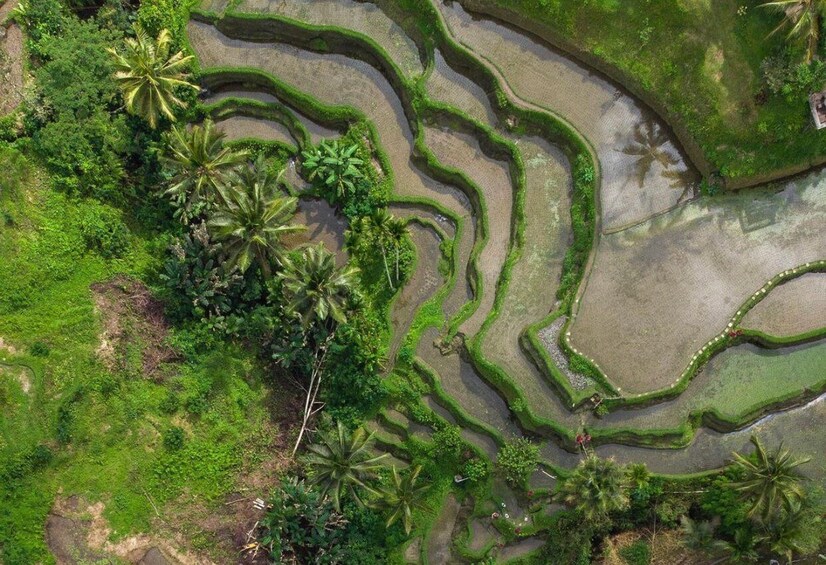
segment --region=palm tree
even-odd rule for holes
[[[285,292],[289,299],[289,308],[300,316],[303,328],[308,328],[315,320],[325,325],[332,321],[336,323],[346,323],[347,318],[345,305],[353,290],[357,268],[350,266],[338,268],[335,263],[335,257],[320,242],[317,246],[306,246],[298,258],[285,257],[283,261],[284,269],[279,274],[283,282]]]
[[[399,272],[400,252],[404,239],[409,233],[406,220],[396,218],[391,216],[391,219],[388,226],[388,234],[395,250],[395,271],[396,281],[399,282],[400,273]]]
[[[624,509],[628,504],[628,498],[625,492],[625,486],[626,478],[622,468],[611,459],[601,459],[594,455],[590,455],[581,462],[574,471],[561,485],[556,497],[560,501],[572,507],[586,520],[590,522],[604,522],[612,511]]]
[[[221,189],[225,184],[230,173],[244,163],[248,155],[246,151],[232,149],[224,146],[225,133],[216,127],[212,119],[206,119],[202,125],[196,125],[190,128],[174,127],[165,135],[166,147],[162,160],[174,174],[165,193],[177,206],[176,214],[185,223],[202,212],[217,198],[221,197]]]
[[[713,554],[726,548],[725,543],[714,538],[715,524],[710,521],[696,521],[686,516],[681,516],[681,522],[683,537],[683,544],[689,549],[707,554]]]
[[[759,554],[757,550],[757,540],[750,528],[744,527],[735,531],[732,541],[723,541],[721,547],[725,555],[725,563],[741,564],[748,563],[756,563],[759,558]]]
[[[108,49],[115,60],[115,79],[120,85],[127,109],[130,113],[139,115],[148,121],[151,128],[156,128],[160,114],[175,122],[175,117],[172,111],[173,106],[184,106],[184,104],[173,92],[176,86],[197,90],[199,87],[187,81],[188,75],[186,68],[193,57],[185,55],[180,51],[170,55],[172,40],[170,32],[164,28],[154,41],[137,23],[134,27],[136,37],[125,39],[126,52],[122,55],[112,48]]]
[[[320,389],[324,366],[329,345],[335,337],[336,324],[347,323],[346,303],[353,293],[357,271],[356,267],[346,266],[339,269],[335,264],[335,257],[321,244],[305,247],[297,259],[286,257],[283,262],[283,271],[279,273],[288,302],[288,309],[299,316],[306,335],[313,322],[318,322],[322,328],[328,332],[326,338],[316,341],[314,345],[313,363],[306,395],[302,424],[294,447],[293,454],[297,451],[310,419],[320,408],[316,409],[316,399]]]
[[[789,504],[763,524],[763,532],[759,534],[757,540],[767,545],[771,551],[786,558],[788,563],[792,563],[795,554],[806,555],[815,552],[820,545],[820,516],[810,508],[808,501],[804,499],[792,499]]]
[[[347,192],[355,192],[355,181],[363,177],[358,167],[364,164],[362,160],[354,156],[358,148],[356,144],[346,145],[339,144],[338,140],[329,141],[323,140],[319,146],[308,151],[302,152],[303,160],[302,166],[309,173],[308,177],[310,181],[318,179],[324,186],[335,189],[336,198],[343,198]]]
[[[319,442],[308,445],[308,454],[303,457],[303,461],[310,469],[310,481],[320,487],[322,496],[330,496],[336,510],[340,510],[341,497],[348,491],[358,503],[363,504],[356,488],[370,490],[363,481],[373,476],[375,471],[382,466],[380,462],[387,454],[376,456],[371,453],[373,434],[369,435],[361,428],[351,433],[339,421],[335,429],[321,435]]]
[[[208,226],[218,240],[224,241],[230,264],[235,265],[244,273],[255,260],[266,278],[270,276],[272,262],[281,259],[284,251],[281,236],[304,229],[304,226],[288,224],[297,210],[297,198],[276,195],[277,179],[267,169],[260,158],[252,167],[245,167],[233,177],[231,187],[216,186],[224,203],[209,221]]]
[[[413,468],[402,478],[399,474],[394,465],[392,471],[393,482],[390,486],[380,489],[379,505],[387,510],[390,514],[386,523],[387,528],[402,518],[406,534],[410,534],[412,527],[412,512],[423,507],[423,499],[430,486],[425,484],[417,484],[422,467],[418,466]]]
[[[816,54],[819,40],[821,19],[824,12],[824,0],[777,0],[760,5],[769,8],[784,14],[784,18],[777,28],[771,32],[771,35],[789,26],[788,40],[801,40],[806,44],[805,62],[810,63]]]
[[[767,453],[758,437],[753,435],[750,441],[756,447],[753,460],[737,453],[733,454],[735,464],[743,470],[745,476],[741,481],[731,484],[733,488],[742,493],[743,497],[752,501],[752,505],[748,513],[749,518],[757,516],[763,521],[769,520],[770,516],[780,511],[782,506],[788,507],[793,502],[802,500],[805,494],[801,481],[803,477],[796,468],[811,458],[795,458],[786,450],[782,450],[782,445],[772,454]]]

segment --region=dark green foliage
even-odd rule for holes
[[[705,491],[700,499],[700,506],[709,518],[717,516],[720,520],[719,532],[726,537],[731,537],[748,522],[747,515],[749,506],[730,485],[742,479],[742,471],[735,467],[730,467],[722,474],[714,478],[711,484]]]
[[[120,33],[100,29],[94,20],[82,21],[68,15],[61,20],[59,35],[44,35],[37,44],[43,63],[35,72],[37,88],[35,101],[28,109],[27,121],[35,131],[32,138],[34,147],[43,157],[53,173],[55,183],[59,188],[117,202],[123,202],[125,173],[123,160],[130,148],[130,133],[125,116],[114,111],[120,103],[117,88],[111,78],[113,68],[105,48],[119,41]]]
[[[130,231],[122,221],[120,212],[108,206],[101,206],[97,207],[81,207],[80,230],[88,249],[95,251],[106,259],[121,257],[128,249],[130,245]]]
[[[49,346],[45,343],[41,341],[36,341],[29,350],[31,354],[36,357],[48,357],[50,350]]]
[[[184,430],[177,426],[173,426],[165,430],[164,429],[162,440],[164,448],[171,451],[176,451],[183,448],[186,436]]]
[[[459,426],[451,425],[445,425],[432,434],[432,439],[434,446],[434,458],[438,461],[456,461],[460,456],[465,446],[465,441],[461,438]]]
[[[65,9],[59,0],[28,0],[25,4],[25,11],[16,17],[18,21],[26,31],[28,49],[32,56],[42,58],[41,41],[59,35],[64,25]]]
[[[623,548],[619,551],[621,557],[626,561],[627,565],[648,565],[651,561],[651,549],[648,543],[642,540],[639,540]]]
[[[32,448],[22,453],[15,457],[11,457],[0,466],[0,481],[7,482],[24,478],[28,475],[41,469],[50,464],[54,457],[52,451],[45,445],[39,444]]]
[[[563,270],[560,285],[557,291],[557,297],[564,300],[570,298],[581,278],[593,241],[595,214],[594,189],[595,173],[589,157],[584,154],[578,154],[574,162],[573,167],[574,182],[573,199],[571,207],[572,228],[574,236],[573,244],[568,248],[563,263]]]
[[[507,482],[514,486],[525,488],[531,475],[535,470],[539,461],[539,447],[524,438],[518,438],[507,443],[500,448],[497,458],[497,465]]]
[[[294,478],[290,478],[283,483],[280,489],[276,490],[269,502],[270,508],[260,522],[260,530],[259,541],[276,563],[321,564],[343,563],[345,555],[342,543],[345,538],[346,519],[334,510],[330,501],[315,489]]]
[[[397,523],[389,528],[386,527],[385,518],[374,509],[351,503],[344,506],[343,513],[348,522],[345,531],[342,551],[343,561],[347,565],[384,565],[391,550],[399,545],[406,539],[401,524]]]
[[[573,565],[590,565],[591,559],[593,530],[588,523],[572,512],[561,512],[556,515],[556,519],[549,530],[548,541],[542,551],[543,563],[563,563]]]
[[[166,287],[165,293],[169,314],[176,320],[194,319],[206,322],[212,326],[225,328],[226,318],[236,310],[244,290],[244,278],[235,267],[228,268],[224,257],[221,244],[212,242],[204,223],[191,227],[189,232],[176,240],[170,248],[169,255],[164,265],[164,271],[160,276]]]

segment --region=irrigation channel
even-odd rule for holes
[[[758,431],[767,443],[810,453],[826,453],[826,438],[818,431],[826,416],[826,240],[826,173],[815,173],[778,187],[708,198],[698,196],[698,176],[664,122],[622,88],[536,37],[509,24],[467,11],[463,2],[426,1],[434,37],[423,38],[414,18],[388,0],[243,0],[232,7],[212,1],[195,11],[187,31],[210,95],[205,101],[232,140],[253,137],[294,148],[336,137],[347,126],[341,112],[370,123],[383,156],[374,163],[394,180],[391,212],[406,219],[418,254],[417,269],[393,302],[388,373],[402,347],[409,347],[413,368],[430,386],[420,405],[436,419],[460,425],[464,439],[493,460],[503,441],[523,435],[540,444],[544,467],[531,480],[537,488],[553,487],[552,475],[573,467],[582,456],[574,438],[585,430],[593,437],[593,450],[623,463],[643,461],[657,474],[688,474],[719,468]],[[568,298],[557,299],[567,252],[576,239],[571,210],[578,209],[573,178],[576,152],[593,160],[596,179],[594,243],[581,281]],[[470,553],[498,539],[483,522],[450,495],[437,522],[441,534],[414,541],[407,554],[441,563],[449,553],[450,533],[460,533]],[[291,244],[322,241],[346,260],[342,235],[347,225],[326,202],[302,198],[299,220],[311,228]],[[402,442],[413,435],[427,442],[432,431],[402,406],[390,406],[372,425],[380,444],[404,462]],[[441,324],[416,327],[424,306],[441,314]],[[530,537],[500,554],[515,557],[537,549]],[[806,473],[824,478],[823,461],[809,464]],[[515,495],[498,483],[494,495],[504,501]],[[597,416],[592,398],[599,397],[610,410]]]

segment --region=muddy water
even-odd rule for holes
[[[212,104],[228,98],[237,98],[254,100],[269,103],[279,103],[283,104],[283,102],[273,95],[268,93],[257,91],[238,89],[220,89],[204,101],[204,104]],[[308,131],[314,143],[318,143],[323,139],[333,139],[339,137],[340,133],[333,129],[325,127],[312,120],[294,108],[290,107],[290,110]]]
[[[491,107],[485,92],[480,86],[464,75],[457,72],[448,65],[440,51],[436,50],[434,54],[434,68],[426,83],[427,93],[432,100],[451,105],[483,123],[494,125],[498,120]]]
[[[573,345],[598,361],[609,378],[625,392],[644,392],[668,387],[678,378],[693,356],[706,342],[724,329],[729,319],[746,299],[776,274],[809,261],[822,259],[826,245],[826,175],[815,174],[787,185],[784,191],[777,193],[753,191],[694,202],[637,227],[601,238],[594,263],[576,319],[571,328]]]
[[[439,375],[443,389],[471,416],[494,427],[507,437],[517,437],[521,435],[517,426],[510,418],[510,412],[506,403],[476,372],[472,365],[461,358],[458,353],[444,355],[432,344],[440,337],[437,328],[429,328],[423,334],[417,349],[417,355],[432,369]]]
[[[336,253],[336,264],[340,266],[347,262],[347,255],[344,249],[344,233],[347,228],[346,219],[336,214],[335,209],[322,199],[301,199],[292,223],[305,225],[307,229],[301,232],[290,234],[283,239],[288,248],[291,248],[306,244],[314,244],[323,243],[327,250]]]
[[[406,35],[404,31],[377,6],[371,3],[352,0],[242,0],[236,9],[240,12],[260,12],[276,14],[320,26],[335,26],[355,31],[367,36],[379,44],[406,75],[411,76],[421,75],[423,67],[416,44]]]
[[[393,302],[391,313],[391,326],[393,330],[393,335],[388,352],[388,367],[392,367],[402,339],[407,332],[420,306],[434,294],[444,281],[438,270],[441,253],[439,246],[441,241],[438,235],[434,230],[415,223],[409,223],[408,228],[416,250],[417,258],[416,269]]]
[[[526,327],[544,317],[551,311],[556,300],[555,292],[559,282],[564,254],[571,237],[569,206],[570,174],[563,156],[554,148],[540,139],[526,138],[517,141],[526,167],[525,221],[525,241],[520,258],[514,265],[510,282],[499,316],[488,330],[482,345],[482,351],[487,359],[499,365],[522,388],[532,413],[544,417],[550,417],[563,422],[570,416],[561,404],[558,396],[536,366],[527,358],[520,345],[519,338]]]
[[[559,114],[577,128],[595,146],[602,169],[601,193],[603,229],[608,230],[635,223],[671,207],[691,193],[690,187],[697,180],[663,124],[631,97],[606,80],[527,35],[488,19],[475,19],[456,2],[449,3],[434,2],[441,12],[453,36],[498,71],[512,91],[523,100]]]
[[[684,423],[690,413],[714,409],[725,417],[735,420],[741,418],[758,406],[814,387],[826,379],[826,341],[796,347],[768,350],[745,344],[728,349],[711,359],[701,373],[692,381],[687,390],[675,400],[635,410],[624,410],[611,413],[594,423],[592,427],[630,427],[636,429],[674,428]]]
[[[826,327],[826,273],[809,273],[777,287],[765,298],[746,314],[740,325],[744,327],[759,330],[767,334],[781,337],[795,335]],[[822,254],[826,258],[826,249]]]
[[[801,467],[801,471],[808,476],[820,480],[826,477],[826,458],[816,456],[826,453],[826,436],[821,429],[826,420],[826,394],[805,406],[768,416],[745,429],[732,433],[722,434],[705,429],[699,430],[690,446],[683,449],[669,451],[614,445],[600,446],[595,451],[601,456],[614,456],[620,463],[643,462],[655,473],[684,473],[697,472],[719,467],[730,461],[732,452],[751,452],[750,435],[757,433],[768,449],[773,449],[782,443],[787,448],[799,454],[814,454],[812,461]]]
[[[497,281],[509,250],[511,237],[511,222],[514,200],[514,188],[507,163],[489,158],[482,152],[476,139],[472,136],[447,130],[425,127],[425,140],[436,157],[444,166],[462,171],[476,184],[487,207],[488,239],[478,259],[479,270],[482,278],[483,291],[480,304],[471,317],[462,324],[459,330],[470,336],[475,335],[489,313],[494,301]]]
[[[232,141],[243,139],[257,139],[265,141],[277,141],[292,146],[296,146],[296,140],[294,140],[286,126],[276,121],[237,115],[239,116],[233,116],[217,122],[217,126],[225,132],[227,140]]]

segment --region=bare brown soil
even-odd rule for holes
[[[181,540],[164,538],[158,531],[152,535],[142,535],[126,537],[114,542],[108,540],[111,531],[103,514],[105,506],[102,502],[92,504],[78,496],[67,497],[58,497],[47,518],[46,527],[46,542],[58,565],[71,565],[90,562],[109,562],[114,559],[140,565],[203,565],[213,562],[208,559],[183,549]]]
[[[91,288],[96,309],[100,316],[103,328],[97,353],[110,370],[124,370],[127,365],[127,351],[129,346],[139,347],[141,351],[141,364],[142,374],[149,377],[155,377],[162,364],[172,361],[177,357],[176,352],[166,344],[169,327],[164,317],[162,304],[152,297],[148,289],[140,282],[120,275],[108,282],[94,284]]]
[[[5,22],[9,15],[17,4],[17,0],[8,0],[0,6],[0,115],[8,114],[17,107],[23,96],[23,59],[24,55],[22,31],[17,24]]]

